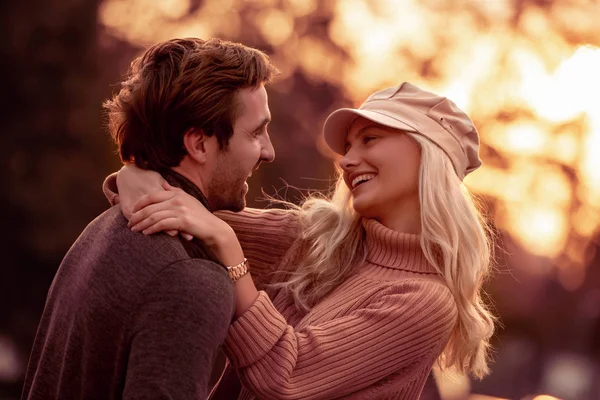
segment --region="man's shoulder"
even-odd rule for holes
[[[103,252],[113,252],[115,260],[128,258],[159,265],[164,265],[177,260],[186,258],[187,253],[178,238],[161,233],[150,235],[131,231],[127,225],[128,221],[122,214],[119,206],[115,205],[104,212],[91,221],[79,237],[78,242],[88,243],[86,247],[93,247],[99,249]]]
[[[150,302],[152,298],[174,304],[194,304],[194,307],[223,309],[228,312],[233,310],[235,298],[233,284],[226,271],[223,267],[209,260],[201,259],[185,259],[170,264],[159,271],[154,278],[145,287],[143,291],[143,298]]]
[[[203,250],[203,246],[199,243],[192,244],[178,237],[172,237],[164,233],[149,235],[131,231],[127,226],[127,221],[122,215],[118,206],[114,206],[106,211],[89,224],[73,247],[84,259],[94,264],[102,264],[104,269],[111,263],[119,270],[129,275],[133,274],[137,275],[137,280],[148,283],[162,276],[168,275],[171,280],[178,280],[178,285],[192,286],[220,284],[219,285],[231,284],[226,269],[209,259]],[[107,272],[113,269],[107,267]]]
[[[227,288],[232,287],[232,283],[225,268],[218,264],[210,260],[198,258],[186,258],[174,262],[164,266],[159,273],[162,277],[169,276],[169,280],[177,281],[182,285],[190,287],[217,286],[223,286]]]

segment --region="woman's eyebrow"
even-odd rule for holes
[[[373,127],[377,127],[380,125],[376,123],[370,123],[362,127],[351,136],[354,138],[358,138],[365,134],[368,129]],[[350,147],[350,142],[348,139],[351,135],[347,135],[344,145],[345,152],[346,150],[347,152],[349,145]]]
[[[353,136],[355,137],[359,137],[365,134],[367,130],[374,127],[378,127],[379,125],[375,123],[370,123],[360,128]]]

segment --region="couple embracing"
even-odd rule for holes
[[[358,109],[336,109],[322,127],[325,141],[339,156],[340,177],[331,197],[308,197],[301,205],[278,209],[246,209],[247,178],[264,162],[271,162],[276,156],[267,130],[271,118],[265,86],[279,73],[262,51],[222,40],[174,39],[151,47],[133,62],[119,93],[106,103],[110,129],[125,167],[105,180],[103,190],[113,206],[90,223],[66,254],[50,288],[28,367],[22,399],[203,399],[209,396],[211,376],[219,350],[227,356],[227,367],[210,395],[214,399],[406,399],[433,398],[436,389],[430,372],[435,365],[478,377],[488,374],[488,351],[495,320],[482,300],[482,283],[490,272],[491,246],[487,227],[461,180],[480,165],[478,133],[470,118],[450,100],[406,83],[373,93]]]

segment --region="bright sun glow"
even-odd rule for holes
[[[101,3],[100,19],[111,35],[144,46],[176,36],[222,37],[237,40],[258,37],[271,46],[272,57],[283,73],[277,90],[290,90],[289,81],[296,70],[302,71],[310,82],[339,86],[356,105],[374,90],[408,81],[448,96],[472,116],[480,131],[484,166],[464,181],[471,189],[490,198],[497,211],[495,223],[533,253],[581,266],[588,262],[586,248],[600,229],[600,121],[600,49],[583,45],[600,33],[593,9],[584,7],[581,2],[555,1],[551,10],[527,3],[518,12],[512,1],[476,2],[396,0],[333,0],[329,2],[294,0],[205,0],[196,8],[190,0],[106,0]],[[561,269],[565,282],[581,282],[581,268]]]

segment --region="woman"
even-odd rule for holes
[[[331,399],[335,398],[418,399],[434,363],[479,377],[488,374],[487,351],[495,320],[482,301],[482,284],[490,269],[490,246],[486,226],[462,183],[464,176],[480,166],[478,134],[470,118],[449,100],[405,83],[373,94],[357,109],[339,109],[330,115],[324,125],[325,141],[340,156],[339,165],[343,172],[331,199],[309,198],[299,207],[289,210],[246,210],[240,213],[218,213],[233,229],[236,235],[192,197],[163,183],[164,191],[155,190],[138,201],[130,220],[131,229],[149,234],[175,230],[192,235],[211,245],[223,263],[235,269],[236,315],[223,348],[245,387],[239,398],[284,399]],[[127,167],[120,173],[119,186],[122,199],[131,202],[131,186],[160,185],[160,175]],[[246,270],[245,257],[249,260],[250,272]]]

